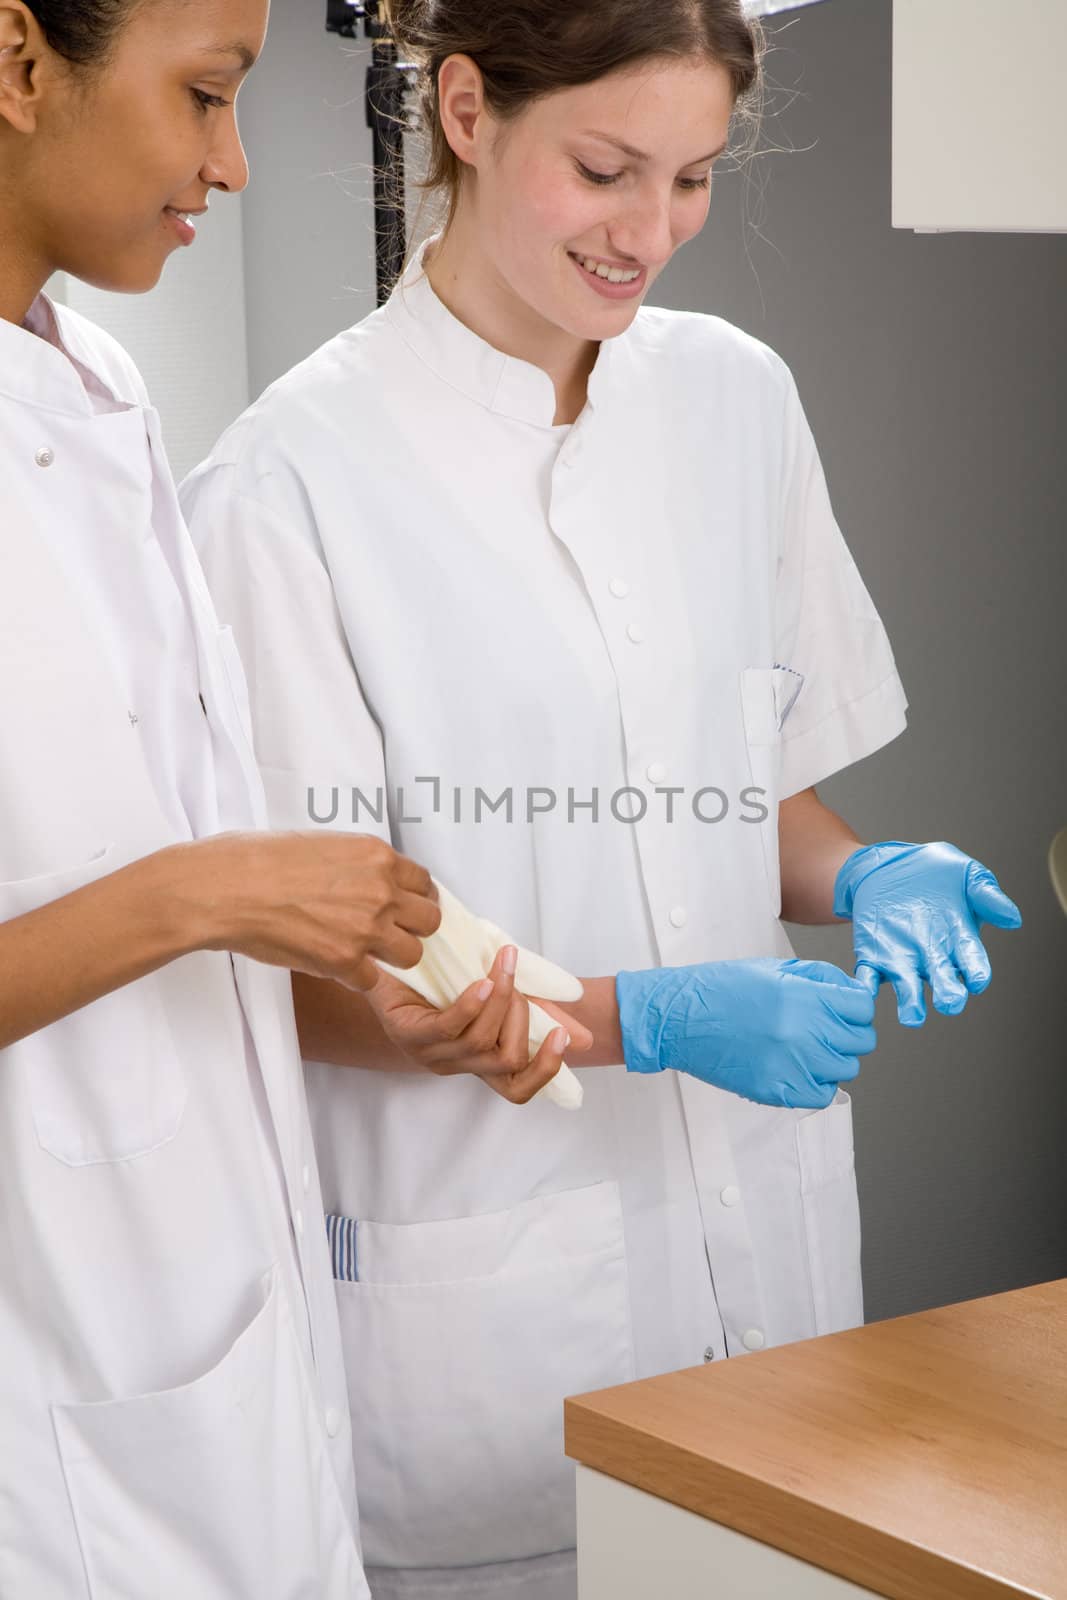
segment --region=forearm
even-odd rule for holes
[[[798,924],[826,924],[838,921],[833,912],[834,883],[841,865],[863,843],[846,822],[820,802],[814,788],[808,788],[782,802],[779,811],[779,842],[783,920]]]
[[[0,924],[0,1048],[4,1048],[200,946],[204,915],[193,899],[179,892],[184,870],[180,852],[190,847],[177,846],[155,853],[44,906]]]
[[[342,985],[293,972],[292,987],[301,1054],[305,1059],[346,1067],[393,1072],[420,1072],[426,1070],[389,1040],[365,994]],[[584,1067],[622,1063],[623,1051],[613,977],[585,979],[583,1000],[562,1007],[549,1002],[545,1009],[562,1020],[574,1019],[593,1032],[593,1047],[573,1057],[572,1065]]]
[[[292,988],[301,1053],[305,1059],[340,1066],[392,1072],[420,1072],[425,1070],[391,1043],[383,1030],[370,1003],[363,993],[333,981],[293,972]]]
[[[621,1064],[624,1059],[623,1047],[614,977],[582,978],[584,997],[576,1003],[567,1001],[566,1013],[589,1029],[593,1036],[593,1043],[590,1049],[574,1059],[571,1064],[582,1068]]]

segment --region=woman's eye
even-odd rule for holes
[[[711,175],[708,173],[699,178],[683,178],[678,180],[681,188],[688,190],[706,189],[710,187]]]
[[[220,96],[214,95],[197,88],[193,88],[192,93],[195,99],[202,108],[226,108],[231,102]]]
[[[616,182],[620,174],[607,174],[595,172],[579,161],[577,165],[579,172],[586,181],[601,186],[609,185]]]

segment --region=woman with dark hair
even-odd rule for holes
[[[376,978],[372,954],[410,967],[440,919],[426,872],[375,840],[266,834],[263,793],[251,751],[244,680],[227,630],[220,630],[176,500],[154,413],[133,364],[111,337],[41,292],[56,270],[123,292],[149,290],[176,248],[191,245],[210,194],[239,192],[247,176],[233,104],[264,37],[265,0],[0,0],[0,1349],[0,1593],[11,1600],[357,1600],[368,1593],[359,1558],[344,1373],[292,1005],[290,967],[359,985]]]
[[[949,845],[862,844],[813,786],[900,734],[906,705],[884,630],[833,519],[819,461],[790,374],[773,352],[716,318],[642,306],[660,271],[706,220],[712,174],[736,115],[758,102],[760,40],[734,0],[429,0],[392,8],[402,54],[420,63],[431,189],[444,200],[442,228],[418,253],[386,306],[312,355],[239,420],[187,486],[184,498],[217,600],[247,653],[257,746],[276,823],[304,823],[310,784],[321,816],[378,825],[469,903],[586,979],[581,1017],[596,1041],[581,1065],[584,1108],[569,1114],[511,1087],[524,1042],[469,1004],[435,1015],[384,974],[368,998],[413,1071],[334,1072],[326,1031],[350,1003],[335,986],[303,981],[312,1115],[331,1223],[354,1247],[335,1259],[368,1576],[375,1599],[574,1600],[573,1480],[560,1443],[564,1395],[849,1326],[863,1317],[848,1081],[872,1047],[876,987],[891,978],[906,1021],[921,1022],[925,978],[940,1010],[956,1011],[990,976],[977,923],[1018,919],[988,872]],[[808,923],[852,917],[858,973],[794,959],[780,917]]]

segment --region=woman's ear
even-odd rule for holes
[[[0,0],[0,118],[18,133],[32,133],[36,128],[41,99],[42,65],[49,51],[37,20],[19,0]]]
[[[477,165],[480,143],[479,134],[485,119],[484,85],[480,69],[470,57],[460,53],[447,57],[438,71],[438,102],[441,125],[446,138],[457,159],[467,165]]]

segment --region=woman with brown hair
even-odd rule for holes
[[[386,829],[467,902],[585,979],[580,1017],[596,1040],[580,1064],[585,1106],[573,1114],[510,1087],[525,1041],[477,1000],[437,1016],[384,974],[369,997],[397,1052],[369,1072],[337,1073],[310,1029],[309,1091],[335,1253],[366,1561],[375,1598],[573,1600],[573,1480],[560,1445],[564,1395],[845,1327],[863,1316],[848,1082],[873,1046],[874,990],[891,977],[909,1022],[920,1020],[924,977],[940,1009],[955,1010],[989,979],[976,921],[1014,914],[982,868],[948,845],[861,844],[813,786],[900,733],[905,702],[884,631],[833,519],[816,451],[789,373],[774,353],[718,319],[643,306],[658,273],[706,220],[713,171],[739,108],[758,98],[760,39],[734,0],[435,0],[393,7],[402,54],[421,63],[431,186],[445,201],[442,229],[419,251],[386,306],[312,355],[237,422],[184,491],[219,609],[233,622],[250,672],[256,742],[276,823],[306,823],[309,786],[324,820]],[[792,959],[780,916],[801,922],[852,916],[859,973]],[[348,1000],[321,984],[306,1013],[335,1019]],[[510,981],[506,956],[489,981]]]

